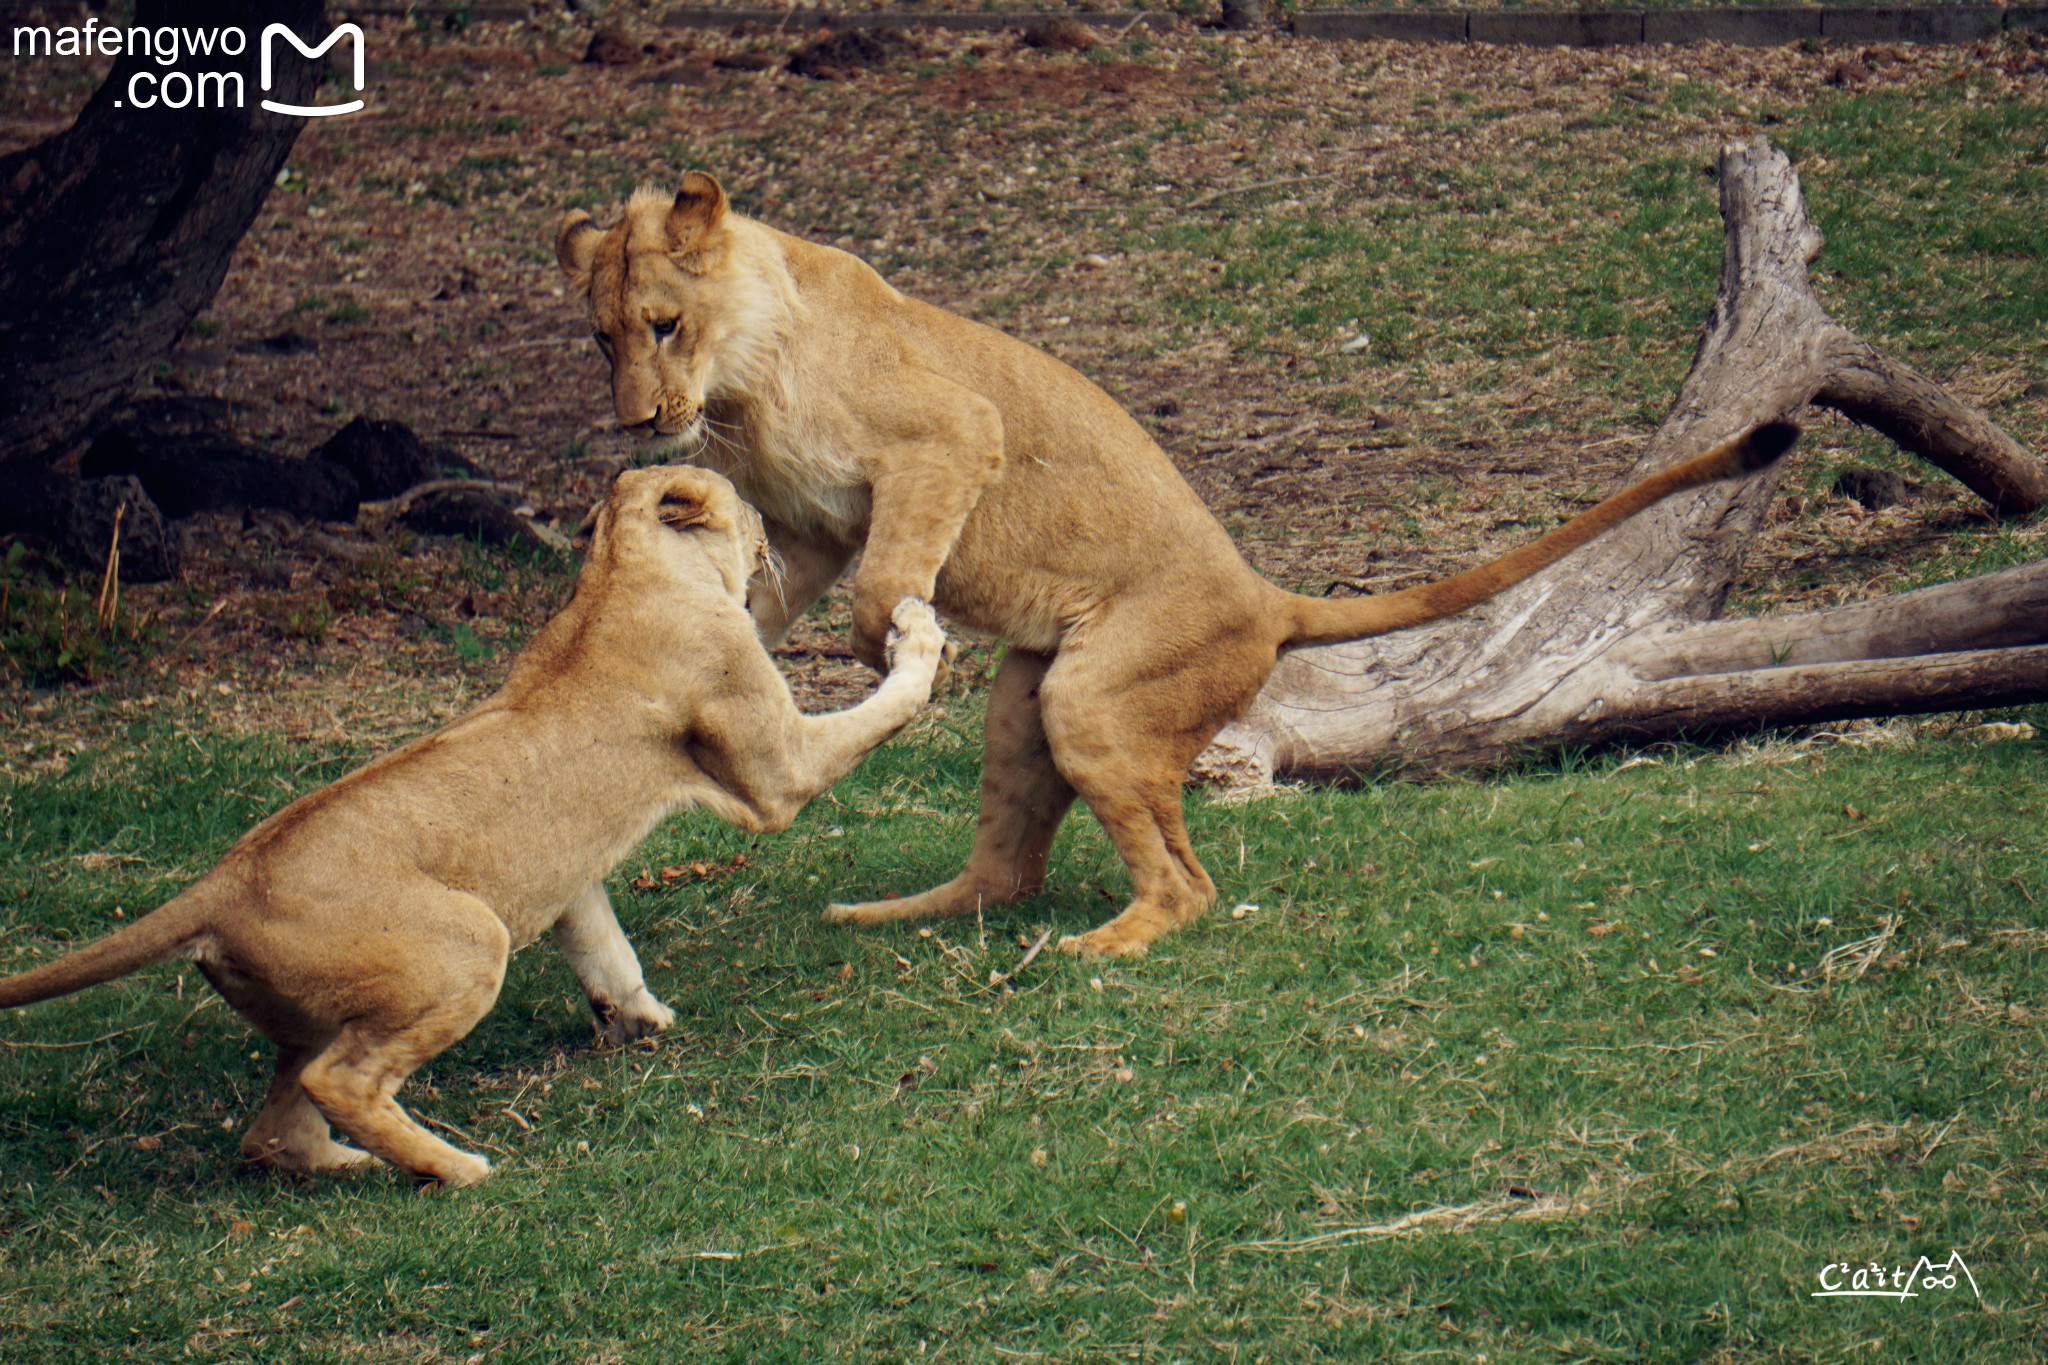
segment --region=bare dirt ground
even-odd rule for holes
[[[387,21],[372,29],[369,111],[308,128],[213,306],[139,394],[203,400],[242,439],[284,453],[308,452],[356,414],[398,418],[527,493],[543,517],[572,528],[636,445],[611,422],[604,369],[551,259],[552,224],[572,204],[606,212],[635,182],[713,168],[750,214],[862,253],[902,288],[1042,344],[1104,385],[1152,430],[1261,571],[1292,586],[1378,590],[1462,567],[1523,539],[1626,470],[1645,426],[1585,381],[1582,348],[1561,344],[1530,365],[1504,368],[1459,345],[1421,299],[1413,350],[1399,370],[1347,371],[1331,361],[1337,338],[1266,328],[1255,336],[1161,310],[1161,297],[1229,264],[1131,244],[1131,206],[1212,207],[1245,186],[1288,195],[1274,211],[1316,214],[1337,172],[1370,171],[1397,197],[1443,198],[1460,170],[1575,138],[1590,157],[1629,160],[1628,131],[1600,124],[1621,91],[1675,73],[1724,97],[1661,122],[1658,136],[1705,161],[1722,141],[1758,131],[1749,106],[1843,80],[1840,53],[1715,48],[1595,53],[1323,42],[1185,32],[1094,53],[1044,53],[1009,35],[918,33],[907,46],[817,80],[761,67],[823,35],[640,29],[615,63],[587,62],[588,28],[485,24],[454,34]],[[214,516],[191,525],[183,582],[129,589],[126,606],[155,618],[155,644],[123,674],[50,692],[0,681],[0,763],[39,766],[145,719],[377,745],[454,714],[492,684],[519,640],[566,594],[569,577],[443,541],[381,537],[372,525],[304,528],[278,516]],[[1888,590],[1943,538],[1988,524],[1962,492],[1934,485],[1919,503],[1878,512],[1797,494],[1752,560],[1751,606],[1816,604]],[[66,127],[105,67],[15,64],[0,87],[0,150],[24,145]],[[782,658],[807,705],[842,705],[872,681],[844,650],[843,599],[801,625]],[[1876,89],[1975,78],[2039,94],[2043,76],[1960,49],[1895,49],[1847,78]],[[1991,354],[1942,377],[1977,402],[2005,401],[2042,376]],[[1496,113],[1445,138],[1409,128],[1400,115],[1447,89]],[[1999,412],[2021,439],[2038,441],[2048,418],[2039,395]],[[1559,241],[1603,205],[1554,203]],[[1821,421],[1813,443],[1823,452],[1850,438],[1844,424]],[[1675,385],[1692,337],[1677,329],[1665,369]],[[354,541],[373,557],[345,559],[315,545]]]

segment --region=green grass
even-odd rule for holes
[[[2041,741],[1672,751],[1489,779],[1309,792],[1232,809],[1189,798],[1195,843],[1225,891],[1219,911],[1142,962],[1092,966],[1044,956],[1008,992],[990,984],[1041,926],[1074,932],[1112,912],[1128,883],[1095,824],[1069,821],[1046,897],[987,919],[862,935],[818,923],[824,897],[915,890],[950,873],[972,829],[976,717],[956,714],[881,753],[780,838],[747,837],[698,815],[671,821],[620,871],[615,902],[678,1026],[658,1043],[598,1054],[570,977],[547,945],[517,956],[495,1013],[401,1096],[499,1164],[483,1188],[421,1195],[389,1168],[330,1180],[264,1176],[241,1165],[234,1145],[266,1082],[269,1050],[177,963],[8,1016],[0,1033],[0,1296],[13,1360],[409,1361],[962,1360],[2014,1361],[2039,1358],[2044,1320],[2043,996],[2048,983],[2048,776]],[[0,788],[2,962],[95,936],[184,885],[254,818],[362,755],[141,729],[125,744]],[[1940,1259],[1962,1250],[1985,1296],[1813,1300],[1823,1265]]]
[[[1685,374],[1699,317],[1714,296],[1723,238],[1707,157],[1696,154],[1590,166],[1574,138],[1557,137],[1555,148],[1522,164],[1424,165],[1335,178],[1326,203],[1284,205],[1326,176],[1225,198],[1191,214],[1176,205],[1134,216],[1117,247],[1161,261],[1159,298],[1173,318],[1220,330],[1242,348],[1292,351],[1357,326],[1375,338],[1366,363],[1384,374],[1416,361],[1520,367],[1561,345],[1577,353],[1588,383],[1623,402],[1645,395],[1662,404]],[[1848,97],[1768,113],[1774,141],[1801,167],[1826,158],[1826,170],[1802,176],[1811,212],[1829,237],[1817,282],[1826,306],[1849,326],[1935,371],[1962,363],[1992,343],[2024,351],[2048,333],[2048,221],[2032,210],[2048,193],[2040,146],[2048,134],[2048,107],[2013,103],[1984,107],[1921,91]],[[1683,85],[1658,93],[1659,110],[1618,101],[1613,128],[1647,135],[1694,100]],[[1218,261],[1216,274],[1188,270],[1187,261]]]

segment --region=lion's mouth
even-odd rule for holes
[[[665,458],[669,456],[695,454],[704,447],[708,434],[708,426],[701,415],[673,430],[657,422],[641,429],[648,439],[641,449],[644,456]]]
[[[703,444],[707,434],[707,423],[701,411],[679,426],[657,422],[656,427],[657,434],[677,439],[694,448]]]

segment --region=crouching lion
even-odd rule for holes
[[[224,998],[279,1047],[276,1076],[241,1149],[257,1161],[301,1171],[346,1166],[376,1155],[426,1180],[469,1185],[488,1174],[489,1162],[432,1136],[395,1103],[394,1092],[419,1066],[463,1037],[494,1004],[510,953],[552,928],[606,1037],[619,1042],[664,1029],[673,1016],[647,989],[635,954],[616,921],[601,880],[671,810],[699,807],[747,830],[776,830],[910,720],[928,697],[944,642],[928,604],[907,598],[895,606],[892,670],[876,694],[849,710],[819,717],[799,713],[744,607],[748,581],[765,562],[763,523],[718,474],[680,466],[622,473],[602,508],[572,599],[518,656],[502,689],[466,716],[290,804],[251,830],[195,885],[134,924],[61,959],[0,981],[0,1008],[61,996],[172,957],[191,958]],[[368,1152],[334,1141],[329,1123]]]
[[[864,925],[921,916],[970,914],[1038,891],[1056,828],[1078,794],[1102,823],[1130,871],[1135,896],[1118,917],[1061,945],[1087,955],[1136,953],[1209,907],[1216,893],[1183,828],[1180,794],[1189,762],[1251,701],[1285,651],[1415,627],[1482,602],[1664,496],[1767,466],[1796,439],[1797,427],[1772,422],[1630,487],[1504,558],[1439,582],[1378,597],[1333,600],[1288,593],[1258,577],[1152,439],[1105,393],[1069,367],[1022,342],[899,293],[856,256],[781,233],[732,211],[713,177],[691,171],[673,197],[642,189],[608,232],[578,210],[562,220],[555,246],[610,367],[618,421],[670,437],[725,473],[762,512],[790,574],[783,584],[756,583],[751,602],[771,641],[861,554],[854,586],[853,649],[879,668],[890,607],[905,594],[930,599],[952,619],[1009,641],[988,701],[979,823],[965,871],[936,890],[898,900],[828,907],[827,919]]]

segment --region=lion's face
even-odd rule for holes
[[[574,285],[586,294],[593,336],[611,367],[615,411],[622,427],[701,442],[704,434],[704,407],[721,350],[746,319],[735,315],[728,272],[724,192],[710,176],[691,171],[673,201],[644,189],[633,195],[622,221],[608,232],[599,232],[585,212],[566,216],[556,238],[558,259]]]

